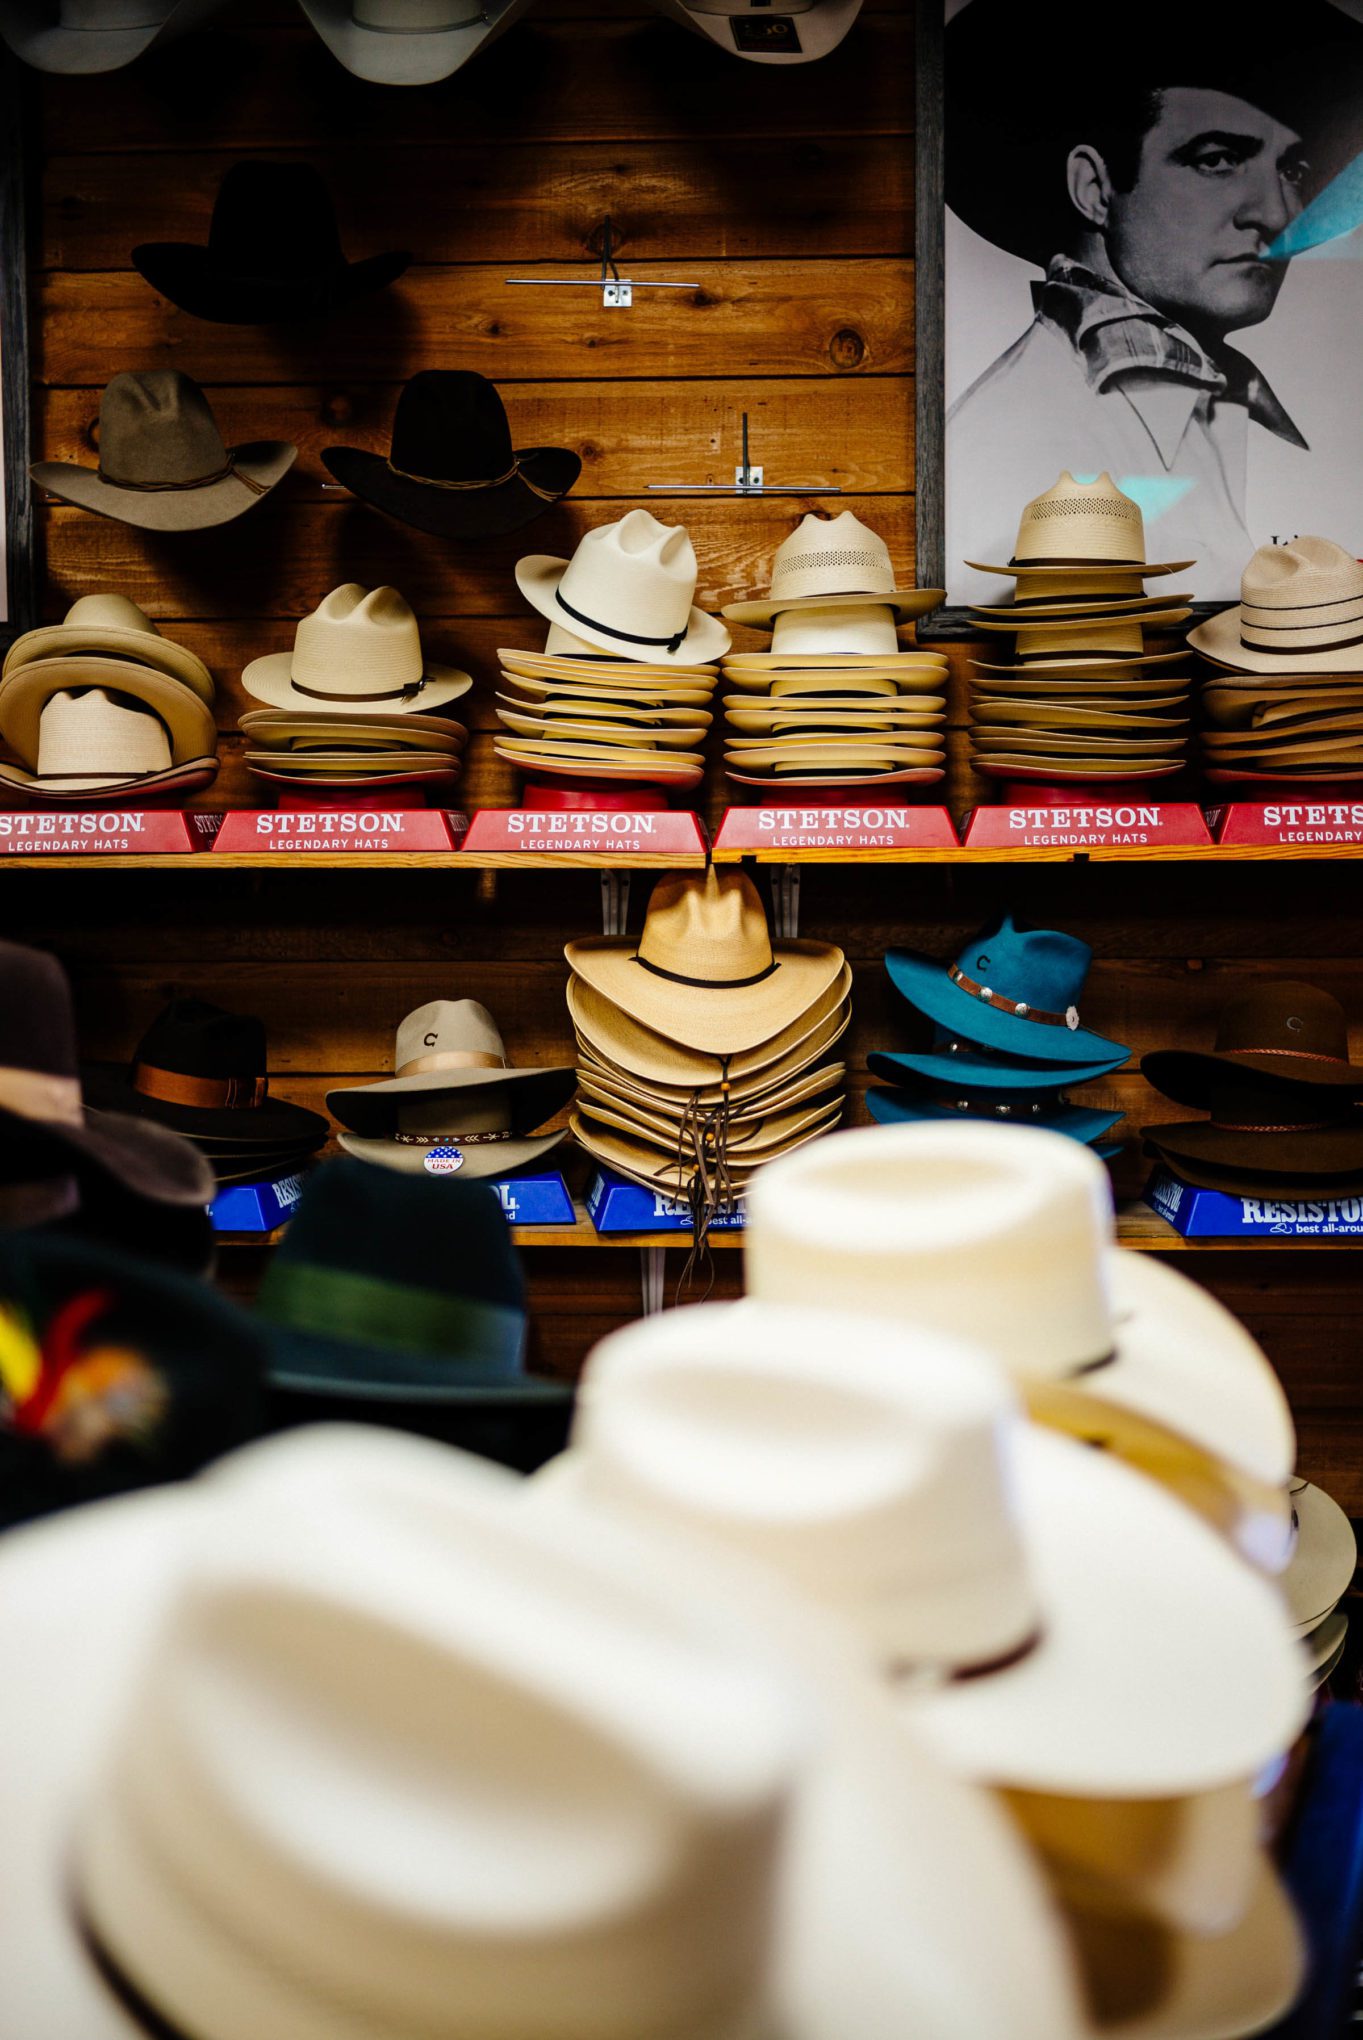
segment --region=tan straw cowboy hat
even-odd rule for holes
[[[425,660],[417,618],[400,591],[387,585],[371,590],[349,582],[330,592],[313,613],[298,622],[293,653],[272,654],[249,663],[241,677],[245,691],[260,702],[317,713],[346,713],[369,708],[408,713],[439,707],[468,693],[473,681],[467,672]]]
[[[653,665],[697,665],[712,660],[729,648],[730,634],[721,622],[694,606],[698,572],[694,546],[684,526],[666,526],[644,509],[586,532],[571,560],[542,555],[522,557],[516,568],[517,585],[527,600],[552,623],[563,622],[589,646],[632,662],[644,657]]]
[[[156,712],[136,701],[93,686],[50,694],[38,714],[36,750],[33,770],[0,762],[0,784],[37,801],[66,805],[100,804],[113,793],[144,796],[172,791],[193,792],[210,783],[217,774],[216,735],[209,712],[189,695],[202,720],[198,730],[172,732]]]
[[[1057,586],[1073,579],[1084,586],[1094,567],[1137,568],[1143,579],[1184,570],[1195,563],[1189,560],[1155,564],[1146,562],[1143,518],[1139,505],[1122,491],[1105,470],[1093,482],[1080,482],[1066,469],[1051,487],[1026,505],[1022,514],[1013,558],[1005,565],[966,561],[976,571],[1014,576],[1020,568],[1041,587],[1043,576]]]
[[[7,680],[18,667],[58,655],[106,655],[143,664],[193,689],[206,702],[212,703],[216,689],[209,669],[197,655],[164,636],[134,601],[113,591],[82,595],[72,604],[61,624],[40,626],[15,640],[4,660],[3,674]]]
[[[1189,643],[1215,663],[1238,670],[1266,674],[1363,672],[1363,565],[1337,543],[1308,535],[1285,544],[1260,547],[1242,573],[1240,604],[1217,615],[1189,633]]]
[[[885,609],[904,622],[940,606],[946,596],[942,589],[899,589],[886,542],[848,510],[828,519],[808,513],[777,549],[772,565],[770,589],[764,598],[724,605],[722,613],[729,621],[749,625],[769,625],[781,612],[837,608],[855,610],[858,628],[866,621],[866,612]],[[894,651],[892,640],[867,645],[868,651]],[[793,651],[800,648],[792,643],[784,647]]]

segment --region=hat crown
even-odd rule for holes
[[[638,961],[648,969],[689,983],[723,987],[750,984],[770,972],[775,958],[763,905],[750,879],[740,871],[721,871],[712,865],[702,874],[668,875],[657,882],[651,896],[637,950]]]
[[[558,590],[561,603],[603,628],[658,641],[685,632],[694,603],[699,568],[691,538],[683,526],[665,526],[648,511],[638,508],[619,520],[587,531],[563,573]]]
[[[332,197],[323,177],[312,164],[247,160],[232,165],[223,176],[214,204],[208,239],[209,254],[220,267],[243,278],[298,281],[301,276],[322,275],[345,265]]]
[[[170,9],[164,5],[157,6],[156,0],[59,0],[58,14],[61,27],[68,31],[104,32],[161,27]]]
[[[1019,526],[1013,564],[1097,561],[1115,563],[1145,564],[1143,516],[1138,504],[1118,488],[1106,470],[1091,482],[1080,482],[1068,471],[1063,471],[1054,485],[1026,505]]]
[[[1010,915],[1004,915],[997,926],[972,938],[957,955],[955,968],[979,986],[1039,1011],[1063,1014],[1079,1004],[1092,958],[1091,946],[1074,936],[1058,930],[1018,930]]]
[[[106,385],[100,408],[99,473],[115,485],[161,484],[188,485],[219,475],[228,465],[228,453],[204,392],[189,377],[171,368],[118,374]]]
[[[750,1294],[766,1300],[855,1310],[939,1330],[969,1342],[1019,1380],[1064,1379],[1107,1360],[1115,1342],[1104,1257],[1113,1237],[1111,1191],[1104,1166],[1086,1147],[1059,1134],[1024,1126],[955,1122],[885,1127],[831,1135],[760,1170],[749,1188],[744,1269]]]
[[[771,1299],[682,1308],[608,1336],[589,1357],[570,1450],[588,1499],[620,1503],[675,1527],[738,1545],[830,1611],[856,1623],[879,1664],[905,1672],[961,1669],[1006,1654],[1035,1630],[1036,1620],[1008,1470],[1008,1434],[1020,1416],[1001,1373],[961,1340],[868,1317],[855,1325],[835,1310],[791,1308]]]
[[[157,628],[136,603],[126,596],[112,591],[103,591],[80,596],[69,608],[63,620],[63,628],[70,630],[87,630],[91,632],[114,630],[160,635]]]
[[[438,1000],[427,1003],[407,1015],[397,1030],[394,1066],[398,1077],[439,1067],[459,1067],[456,1057],[472,1059],[490,1068],[487,1058],[494,1058],[497,1065],[508,1067],[505,1045],[492,1014],[476,1000],[468,999],[453,1001]],[[474,1066],[471,1059],[463,1066]]]
[[[785,1681],[725,1622],[641,1577],[633,1546],[557,1511],[539,1519],[512,1474],[422,1441],[330,1429],[253,1449],[208,1479],[193,1546],[100,1781],[78,1823],[76,1877],[98,1938],[168,2021],[192,2031],[332,2030],[331,2020],[393,2040],[421,2040],[454,2024],[465,2040],[561,2040],[587,2032],[618,2040],[645,2032],[717,2040],[756,2030],[786,1805],[801,1754],[799,1725]]]
[[[1256,985],[1222,1008],[1215,1036],[1215,1053],[1261,1053],[1349,1062],[1348,1015],[1340,1002],[1326,991],[1302,982],[1283,981]]]
[[[411,377],[399,396],[392,433],[390,458],[393,466],[415,477],[464,482],[490,482],[505,476],[515,458],[505,406],[493,382],[472,371],[426,370]]]
[[[182,1075],[220,1079],[265,1077],[268,1067],[265,1027],[259,1018],[235,1013],[193,996],[172,999],[148,1028],[137,1047],[134,1062]]]
[[[97,687],[53,694],[44,705],[39,718],[37,770],[40,777],[59,777],[72,774],[97,773],[134,777],[168,770],[173,762],[168,729],[150,709]]]
[[[1242,604],[1253,609],[1309,609],[1363,599],[1363,565],[1340,545],[1326,539],[1307,536],[1281,546],[1270,545],[1258,548],[1243,572],[1241,586]]]
[[[836,594],[863,595],[895,591],[895,575],[886,541],[846,509],[830,519],[808,513],[779,546],[772,563],[770,598],[793,599]]]
[[[419,32],[434,34],[470,25],[483,17],[475,9],[475,0],[351,0],[351,18],[357,24],[377,33],[397,34]]]
[[[337,698],[351,695],[358,699],[414,687],[423,678],[424,666],[419,624],[414,612],[399,591],[387,585],[369,591],[351,582],[330,592],[314,612],[297,623],[290,675],[295,683]]]
[[[77,1077],[78,1061],[74,1006],[69,979],[58,958],[26,946],[0,941],[0,980],[4,986],[4,997],[0,999],[0,1069],[13,1069],[69,1078]]]

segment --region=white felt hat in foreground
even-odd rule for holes
[[[623,1539],[563,1508],[530,1510],[519,1480],[483,1462],[389,1432],[327,1427],[250,1448],[192,1485],[96,1506],[11,1535],[0,1552],[8,1650],[0,1730],[25,1759],[0,1773],[0,1959],[7,2029],[25,2040],[144,2040],[148,2031],[182,2031],[198,2040],[506,2040],[638,2040],[830,2040],[922,2034],[936,2040],[1069,2040],[1080,2032],[1067,1956],[1027,1857],[996,1805],[943,1773],[864,1697],[805,1671],[784,1613],[764,1630],[766,1601],[694,1573],[668,1542]],[[970,1960],[978,1934],[989,1935],[991,1965]]]
[[[860,1635],[864,1653],[893,1689],[904,1715],[955,1768],[984,1782],[1111,1798],[1181,1796],[1246,1779],[1290,1744],[1304,1717],[1299,1649],[1276,1592],[1179,1503],[1113,1458],[1027,1423],[1003,1374],[967,1345],[942,1333],[824,1310],[749,1302],[670,1311],[607,1337],[588,1358],[570,1450],[534,1478],[637,1521],[657,1521],[756,1559]]]

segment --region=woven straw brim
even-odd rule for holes
[[[570,978],[566,994],[569,1013],[578,1034],[606,1058],[642,1079],[680,1086],[711,1087],[767,1069],[809,1038],[846,1005],[851,989],[851,968],[843,960],[826,986],[797,1017],[748,1048],[732,1053],[725,1064],[718,1053],[690,1048],[660,1029],[642,1022],[581,977]]]
[[[766,597],[724,605],[720,613],[729,622],[760,627],[769,623],[779,614],[840,609],[890,608],[900,623],[909,622],[941,606],[947,597],[944,589],[893,589],[888,591],[854,591],[799,597]]]
[[[1160,563],[1108,560],[1078,557],[1065,561],[1051,561],[1013,560],[1006,564],[990,564],[968,560],[964,563],[971,570],[1016,578],[1020,572],[1030,576],[1048,575],[1060,579],[1080,573],[1092,573],[1106,569],[1116,572],[1135,572],[1145,579],[1187,571],[1197,563],[1190,559]]]
[[[625,1177],[678,1199],[686,1195],[695,1167],[678,1164],[677,1158],[621,1133],[587,1122],[575,1114],[569,1124],[574,1138],[589,1155]],[[825,1128],[817,1127],[769,1149],[734,1161],[727,1172],[736,1191],[741,1193],[755,1169],[817,1138]]]
[[[831,1127],[841,1115],[845,1100],[841,1096],[804,1109],[746,1121],[731,1121],[726,1146],[727,1158],[743,1167],[767,1160],[801,1138]],[[594,1133],[604,1129],[653,1148],[665,1157],[677,1154],[682,1135],[680,1125],[668,1119],[583,1097],[574,1118],[590,1121]]]
[[[623,689],[688,686],[709,688],[718,677],[719,666],[712,662],[684,664],[642,662],[612,654],[593,657],[540,653],[499,648],[497,656],[506,674],[525,680],[555,681],[588,686],[602,684]]]
[[[635,942],[599,937],[567,944],[564,952],[571,970],[592,989],[639,1024],[691,1050],[720,1056],[741,1054],[771,1040],[804,1016],[838,979],[846,965],[843,953],[837,946],[810,941],[779,942],[771,945],[775,968],[757,983],[726,986],[689,984],[655,974],[639,960]],[[665,968],[683,978],[700,976],[694,959],[679,950],[669,954]]]
[[[1241,642],[1241,612],[1238,606],[1222,612],[1188,632],[1188,644],[1212,662],[1229,670],[1275,677],[1285,674],[1289,668],[1293,674],[1340,674],[1363,673],[1363,642],[1312,650],[1300,641],[1311,633],[1291,633],[1294,642],[1281,651],[1269,652],[1255,650]],[[1363,624],[1350,628],[1342,634],[1352,637],[1363,635]]]
[[[375,708],[387,713],[412,715],[442,706],[467,694],[473,683],[469,673],[429,661],[424,664],[422,687],[411,695],[383,701],[368,701],[340,696],[333,701],[319,699],[296,686],[292,677],[293,653],[271,654],[249,663],[242,675],[243,690],[254,699],[272,706],[295,709],[308,718],[334,714],[354,715]]]
[[[215,696],[215,682],[207,666],[192,652],[154,631],[108,628],[95,629],[62,624],[38,627],[17,639],[5,657],[2,677],[7,679],[20,667],[53,657],[108,657],[156,670],[190,688],[211,706]]]
[[[217,727],[208,706],[195,691],[161,672],[134,662],[109,658],[63,655],[23,664],[0,682],[0,734],[29,768],[36,768],[42,711],[54,694],[96,687],[143,704],[161,720],[169,731],[174,765],[211,755],[216,751]]]
[[[551,623],[557,623],[611,655],[634,661],[640,647],[605,629],[583,623],[579,618],[569,617],[557,606],[555,596],[570,562],[551,556],[529,555],[518,562],[515,572],[517,585],[525,599]],[[707,663],[727,652],[732,638],[723,623],[693,605],[689,612],[685,634],[674,654],[649,647],[650,663],[669,669]]]
[[[502,726],[517,735],[547,748],[561,741],[630,746],[646,739],[650,750],[693,752],[704,740],[708,724],[686,724],[680,727],[664,725],[644,728],[635,723],[618,723],[574,717],[561,720],[517,713],[499,707],[496,712]]]
[[[851,1020],[850,999],[846,997],[773,1060],[740,1076],[732,1076],[727,1083],[677,1082],[648,1077],[605,1055],[579,1030],[577,1038],[579,1068],[616,1087],[678,1110],[689,1104],[710,1105],[721,1103],[724,1097],[739,1104],[799,1079],[845,1035]]]
[[[1172,776],[1184,770],[1186,763],[1182,759],[1156,764],[1142,762],[1118,763],[1099,762],[1060,755],[1044,760],[1015,753],[1003,754],[980,753],[972,761],[975,770],[985,776],[1023,781],[1043,782],[1058,780],[1080,783],[1116,780],[1148,780]]]
[[[51,776],[42,778],[19,767],[0,761],[0,785],[22,795],[26,803],[70,808],[105,807],[112,800],[133,808],[153,799],[169,798],[172,794],[193,794],[213,783],[220,766],[216,756],[191,760],[161,772],[121,778],[99,779]]]

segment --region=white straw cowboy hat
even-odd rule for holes
[[[6,0],[0,11],[0,35],[18,57],[42,71],[75,75],[106,72],[131,63],[149,49],[197,27],[222,6],[222,0]]]
[[[844,40],[860,11],[862,0],[779,0],[778,6],[764,10],[760,0],[652,0],[658,11],[717,44],[720,48],[752,62],[783,65],[812,62],[828,54]]]
[[[776,550],[771,569],[771,583],[766,597],[725,605],[721,613],[731,622],[750,625],[769,625],[781,612],[852,608],[863,619],[868,605],[891,612],[899,621],[907,621],[939,606],[945,598],[943,589],[899,589],[886,542],[848,510],[828,519],[808,513]],[[886,641],[872,649],[894,651],[893,643]]]
[[[634,1021],[687,1049],[722,1057],[735,1056],[779,1035],[807,1012],[842,974],[846,959],[835,945],[799,940],[773,943],[760,897],[745,873],[708,868],[704,874],[668,874],[655,884],[638,941],[599,937],[568,943],[563,954],[578,978]]]
[[[1149,1256],[1114,1247],[1110,1183],[1104,1165],[1083,1145],[1040,1128],[951,1123],[880,1127],[841,1135],[767,1175],[753,1197],[745,1243],[746,1284],[755,1297],[873,1313],[957,1333],[998,1360],[1044,1413],[1053,1403],[1061,1427],[1104,1439],[1121,1452],[1121,1413],[1164,1430],[1248,1483],[1280,1522],[1296,1446],[1290,1414],[1281,1385],[1260,1349],[1235,1318],[1199,1287]],[[1256,1549],[1273,1524],[1246,1524]]]
[[[266,656],[249,663],[242,676],[242,686],[255,700],[316,714],[380,708],[386,713],[438,708],[466,694],[473,684],[470,674],[424,659],[418,619],[401,593],[388,585],[369,590],[350,582],[328,593],[315,611],[298,621],[293,652]]]
[[[96,686],[49,695],[39,714],[35,763],[33,771],[0,762],[0,784],[23,793],[29,799],[67,805],[99,804],[112,793],[146,795],[173,790],[191,792],[209,784],[217,773],[216,734],[206,710],[201,711],[208,728],[200,733],[200,749],[177,743],[174,754],[168,726],[151,710],[124,697],[115,697]]]
[[[194,653],[164,636],[134,601],[113,591],[80,596],[69,608],[61,624],[37,627],[17,638],[4,658],[3,675],[7,680],[18,667],[59,655],[107,655],[145,665],[193,689],[205,702],[212,703],[216,690],[209,668]]]
[[[858,1633],[867,1666],[886,1680],[903,1715],[956,1770],[990,1784],[1103,1797],[1173,1797],[1246,1779],[1289,1745],[1306,1714],[1297,1645],[1275,1591],[1190,1512],[1111,1456],[1027,1424],[1002,1373],[975,1348],[903,1314],[889,1322],[791,1299],[669,1310],[611,1335],[588,1357],[569,1451],[536,1478],[567,1483],[584,1499],[743,1553]],[[761,1172],[748,1194],[752,1200],[786,1162]]]
[[[887,606],[850,602],[845,606],[789,608],[780,611],[771,620],[771,650],[773,657],[833,654],[845,657],[894,656],[899,650],[896,612]]]
[[[1003,565],[966,561],[976,571],[1014,575],[1021,569],[1038,588],[1048,579],[1057,586],[1073,577],[1083,587],[1079,576],[1101,566],[1138,568],[1142,577],[1155,577],[1186,569],[1195,563],[1189,560],[1155,564],[1146,562],[1143,517],[1138,504],[1118,488],[1106,470],[1091,482],[1078,482],[1069,471],[1062,471],[1054,485],[1024,506],[1012,560]]]
[[[1290,1490],[1294,1535],[1292,1552],[1279,1583],[1292,1622],[1299,1631],[1307,1631],[1333,1611],[1349,1588],[1358,1564],[1357,1540],[1348,1516],[1326,1491],[1305,1481],[1293,1480]]]
[[[76,506],[140,528],[170,532],[213,528],[237,518],[268,496],[297,458],[297,447],[287,442],[258,442],[227,450],[203,390],[187,376],[175,369],[152,369],[115,375],[100,397],[99,466],[92,469],[78,463],[43,461],[29,467],[34,483]]]
[[[1363,672],[1363,565],[1341,546],[1327,539],[1307,536],[1283,545],[1266,545],[1256,551],[1242,574],[1240,605],[1223,611],[1189,633],[1188,643],[1221,666],[1266,675]]]
[[[292,2040],[412,2040],[457,2027],[463,2038],[736,2040],[777,2027],[792,2040],[839,2040],[849,2015],[868,2040],[894,2040],[905,2026],[949,2040],[1076,2040],[1081,2030],[1069,1969],[1037,1880],[999,1808],[932,1765],[867,1696],[819,1674],[794,1610],[735,1578],[717,1586],[670,1539],[627,1540],[567,1508],[533,1510],[515,1476],[423,1440],[331,1426],[248,1449],[194,1483],[78,1511],[7,1539],[0,1569],[14,1660],[0,1712],[26,1763],[5,1770],[0,1925],[7,2011],[24,2040],[139,2040],[150,2030],[233,2040],[286,2032]],[[969,1963],[970,1937],[989,1930],[993,1965]],[[1008,2008],[1020,1988],[1028,2007],[1019,2026]]]
[[[530,0],[443,0],[300,0],[303,11],[333,56],[353,74],[368,81],[392,85],[423,85],[446,79],[523,14]]]
[[[646,510],[636,509],[619,520],[586,531],[570,561],[540,554],[523,557],[515,567],[520,593],[546,618],[570,624],[575,635],[596,649],[633,662],[643,658],[653,665],[698,665],[713,660],[729,648],[730,634],[721,622],[694,606],[698,572],[693,543],[684,526],[665,526]]]

